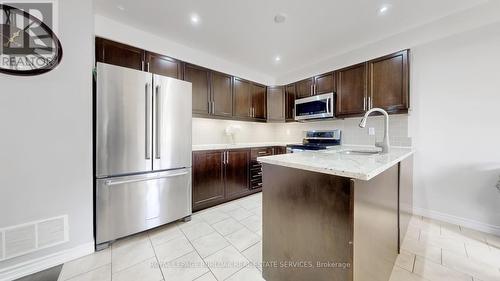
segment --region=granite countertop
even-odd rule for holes
[[[365,146],[346,146],[342,145],[331,149],[318,151],[307,151],[296,153],[262,157],[256,158],[259,162],[322,173],[352,178],[362,180],[369,180],[401,161],[413,154],[412,148],[391,147],[390,153],[386,154],[366,155],[352,155],[340,153],[343,151],[350,150],[367,150],[374,151],[380,149],[373,146],[369,147]]]
[[[225,144],[213,144],[193,145],[192,147],[192,151],[217,150],[235,149],[248,148],[260,147],[279,146],[285,146],[288,144],[284,142],[265,142],[263,143],[247,143]]]

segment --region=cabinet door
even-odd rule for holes
[[[311,96],[313,93],[313,88],[314,80],[313,78],[309,78],[298,82],[296,82],[296,98],[298,99]]]
[[[224,174],[223,151],[201,151],[199,152],[193,152],[192,173],[192,197],[193,211],[212,206],[224,201]]]
[[[206,115],[210,114],[211,105],[209,105],[210,101],[210,71],[206,69],[193,65],[189,64],[185,64],[184,71],[184,80],[192,83],[192,110],[194,114],[199,114]]]
[[[247,118],[251,117],[252,112],[252,93],[251,91],[252,87],[251,83],[242,79],[234,77],[233,88],[233,116],[238,117]]]
[[[271,121],[285,121],[285,98],[284,87],[279,86],[275,87],[267,87],[267,119]]]
[[[371,99],[370,108],[378,107],[386,110],[391,113],[406,112],[409,106],[409,83],[408,54],[408,50],[406,50],[376,59],[369,62],[369,80],[368,95]]]
[[[258,119],[266,119],[267,112],[266,99],[266,87],[262,85],[254,84],[252,86],[252,96],[253,114],[253,118]]]
[[[249,158],[250,150],[247,149],[243,150],[230,150],[226,152],[226,156],[225,181],[225,193],[226,199],[231,199],[239,196],[249,192]]]
[[[285,87],[286,103],[285,107],[286,115],[286,120],[289,121],[294,121],[295,117],[294,110],[295,112],[295,97],[296,89],[295,84],[290,84]]]
[[[150,52],[146,52],[146,60],[147,64],[146,67],[146,71],[156,74],[160,75],[174,78],[178,79],[182,79],[182,62],[172,58],[158,54]]]
[[[97,37],[95,40],[96,48],[96,61],[110,64],[134,69],[139,70],[143,70],[144,64],[144,60],[145,52],[141,49],[105,39]]]
[[[367,75],[367,63],[357,64],[337,71],[337,115],[342,116],[357,115],[362,114],[366,111]]]
[[[219,116],[231,116],[233,108],[232,107],[232,77],[228,75],[221,73],[212,71],[211,76],[211,81],[212,107],[212,114]]]
[[[314,92],[315,95],[328,93],[335,92],[335,83],[334,74],[335,73],[332,72],[324,74],[315,77]]]

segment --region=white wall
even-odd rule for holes
[[[222,72],[264,84],[265,85],[273,85],[275,81],[274,77],[269,76],[244,66],[234,63],[192,47],[181,44],[145,31],[108,18],[101,15],[95,15],[95,34],[98,36],[137,47],[150,51],[170,56],[174,58]]]
[[[500,175],[500,89],[499,85],[500,71],[500,23],[497,23],[412,48],[412,81],[413,111],[410,129],[412,133],[417,151],[415,158],[415,204],[421,213],[439,218],[454,220],[466,219],[470,225],[480,227],[485,230],[496,230],[500,235],[500,193],[495,187]]]
[[[65,244],[23,256],[0,262],[0,280],[6,269],[48,255],[71,249],[78,249],[81,253],[92,249],[93,238],[92,157],[92,109],[91,74],[93,58],[93,15],[92,0],[59,0],[59,36],[65,53],[58,68],[44,75],[33,77],[19,77],[0,74],[0,228],[56,216],[67,214],[69,219],[69,241]],[[25,263],[25,269],[30,268]]]

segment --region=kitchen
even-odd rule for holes
[[[56,276],[49,280],[493,280],[500,278],[499,260],[500,196],[496,187],[500,177],[496,105],[498,101],[497,89],[500,6],[496,1],[424,1],[417,3],[362,1],[313,1],[309,6],[298,1],[258,1],[254,3],[214,1],[152,1],[146,5],[129,1],[55,1],[57,24],[51,26],[60,44],[59,62],[35,76],[1,72],[2,137],[0,191],[0,276],[0,280],[30,280],[43,273]],[[141,167],[128,166],[135,158],[144,160]],[[378,112],[364,116],[377,107],[388,113]],[[307,12],[307,7],[315,9],[316,17]],[[309,263],[324,265],[311,269]],[[145,176],[149,184],[140,185]],[[11,45],[16,38],[7,36]]]

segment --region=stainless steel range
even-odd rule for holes
[[[95,132],[96,136],[95,175],[96,180],[95,191],[95,227],[96,249],[106,248],[113,240],[183,218],[189,218],[192,212],[191,202],[192,98],[192,84],[187,82],[149,73],[102,63],[97,63],[96,100],[95,110],[96,116]]]
[[[336,130],[316,131],[307,131],[304,139],[302,144],[291,144],[287,145],[287,153],[292,153],[304,151],[309,150],[322,150],[327,149],[333,146],[341,145],[341,131],[337,129]]]

